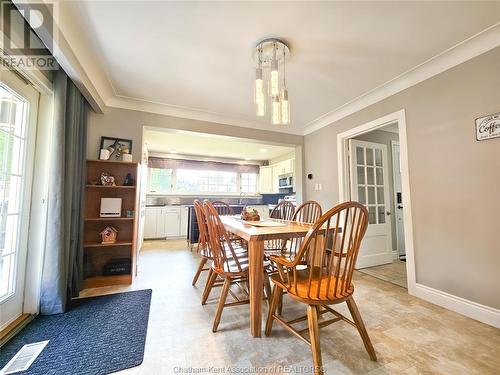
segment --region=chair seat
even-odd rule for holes
[[[247,253],[247,249],[244,248],[239,245],[240,244],[233,243],[233,249],[236,254],[242,254]],[[199,254],[203,257],[208,258],[206,259],[212,260],[212,256],[208,248],[204,248],[200,250]],[[228,247],[226,245],[226,250],[230,257],[231,256],[232,256]]]
[[[328,278],[324,273],[324,269],[320,278],[320,267],[314,267],[312,279],[310,281],[310,267],[307,268],[296,271],[296,282],[295,282],[293,273],[288,273],[287,275],[290,279],[292,287],[290,289],[285,281],[284,283],[278,274],[270,275],[273,282],[283,289],[287,291],[290,296],[296,299],[313,303],[330,302],[334,303],[338,300],[343,300],[354,292],[354,287],[351,283],[347,290],[343,292],[343,283],[339,280],[336,289],[335,286],[336,279],[332,276],[328,287]],[[309,289],[309,285],[311,285],[310,292]],[[295,283],[297,287],[295,289]]]

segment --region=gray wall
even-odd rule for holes
[[[304,141],[305,153],[305,173],[314,173],[314,180],[305,180],[306,198],[318,200],[326,209],[338,203],[337,134],[404,108],[406,113],[416,272],[416,282],[491,307],[500,308],[500,244],[499,227],[500,201],[498,194],[500,187],[500,138],[479,142],[475,140],[475,118],[500,111],[500,47],[449,70],[306,136]],[[317,181],[323,184],[323,190],[314,192],[314,185]]]
[[[399,134],[380,130],[376,130],[365,134],[360,135],[354,138],[358,140],[377,143],[386,145],[387,149],[387,158],[389,179],[388,183],[390,202],[389,210],[391,213],[390,217],[391,225],[392,249],[397,251],[397,237],[395,207],[394,194],[394,172],[392,166],[392,141],[399,141]]]
[[[132,152],[134,161],[140,161],[143,131],[144,126],[206,133],[250,139],[280,144],[297,145],[302,146],[304,137],[288,134],[227,125],[216,123],[187,119],[139,111],[130,110],[108,107],[103,115],[93,112],[89,113],[88,125],[87,154],[89,159],[97,159],[101,136],[108,136],[129,139],[133,140]]]

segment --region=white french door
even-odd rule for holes
[[[39,95],[37,91],[11,71],[0,69],[0,330],[4,328],[23,313],[24,291],[31,195]]]
[[[388,216],[390,204],[387,153],[387,145],[350,139],[349,144],[350,176],[350,187],[351,199],[365,205],[369,214],[368,218],[369,222],[368,228],[361,246],[356,265],[358,269],[392,262],[391,229],[391,222]]]

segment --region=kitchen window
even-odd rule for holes
[[[149,192],[157,192],[168,193],[172,192],[173,185],[172,180],[172,169],[153,168],[149,168]]]
[[[241,193],[256,193],[257,191],[257,174],[255,173],[241,173],[240,188]]]
[[[149,156],[148,161],[148,192],[163,194],[232,194],[236,195],[241,193],[248,194],[256,194],[258,190],[258,178],[259,166],[251,164],[229,163],[214,161],[204,161],[185,159],[180,159],[153,157]]]
[[[205,170],[178,169],[176,179],[176,192],[183,193],[195,193],[199,192],[218,193],[237,193],[237,172],[203,171]]]

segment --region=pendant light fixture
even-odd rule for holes
[[[285,68],[285,63],[290,54],[290,50],[288,46],[284,41],[274,38],[261,40],[254,49],[254,57],[257,66],[256,68],[254,101],[256,106],[256,112],[257,116],[262,117],[266,115],[266,103],[267,99],[264,93],[265,89],[265,78],[268,77],[267,87],[267,91],[271,104],[271,122],[276,125],[290,123],[290,105],[288,97],[288,90],[286,85]],[[281,73],[279,67],[282,66]]]

